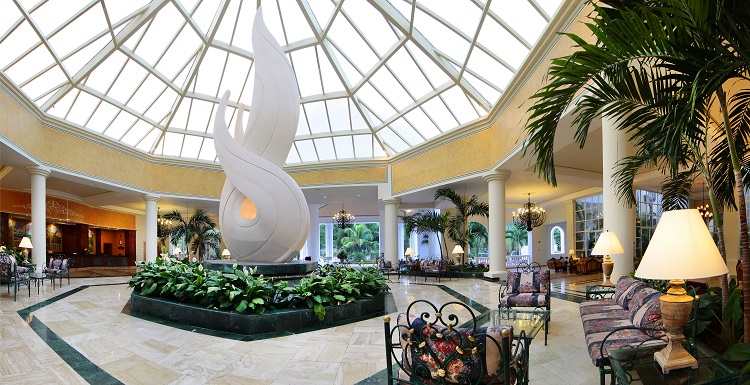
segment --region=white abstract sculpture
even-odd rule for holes
[[[226,91],[215,116],[214,141],[218,158],[227,176],[222,192],[219,215],[222,238],[234,259],[247,262],[278,263],[289,262],[297,255],[306,241],[309,229],[309,212],[305,198],[299,186],[282,168],[293,142],[298,122],[300,101],[298,88],[293,71],[283,52],[263,22],[261,9],[259,7],[254,20],[252,41],[255,58],[255,80],[252,99],[246,131],[242,127],[243,104],[239,106],[234,139],[230,135],[224,118],[230,92]]]

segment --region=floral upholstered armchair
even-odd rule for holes
[[[70,283],[69,261],[68,258],[51,258],[50,261],[50,266],[44,269],[50,279],[54,283],[54,278],[59,278],[60,286],[62,286],[63,277],[66,277],[69,285]]]
[[[0,283],[7,284],[8,286],[8,293],[10,293],[10,288],[13,287],[14,301],[16,300],[19,287],[24,284],[28,285],[29,297],[31,292],[29,281],[29,271],[28,267],[18,266],[16,257],[13,253],[8,251],[4,246],[0,246]]]
[[[499,294],[499,309],[503,310],[510,311],[514,308],[535,308],[550,311],[551,307],[550,292],[551,294],[550,277],[550,269],[542,269],[538,263],[534,262],[530,264],[522,264],[517,266],[514,271],[508,271],[507,284],[501,287]],[[548,321],[544,324],[545,331],[548,330]]]
[[[481,325],[471,308],[461,302],[450,302],[438,307],[425,300],[416,300],[407,307],[406,312],[399,315],[395,325],[391,327],[390,316],[385,316],[386,368],[388,384],[506,384],[525,383],[528,371],[528,363],[524,358],[524,333],[514,338],[512,326],[485,327]],[[463,318],[464,323],[458,319]]]

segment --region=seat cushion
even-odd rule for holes
[[[621,307],[625,309],[629,309],[629,305],[631,300],[635,294],[637,292],[641,289],[649,287],[643,282],[627,276],[621,276],[615,288],[614,298]]]
[[[663,328],[662,316],[660,306],[660,297],[664,294],[652,288],[646,288],[636,292],[630,303],[629,318],[632,324],[637,327],[656,329]],[[661,333],[653,331],[645,331],[645,333],[653,336]]]
[[[508,272],[507,281],[507,288],[506,293],[535,293],[546,292],[550,276],[549,268],[538,272]]]
[[[500,298],[500,307],[547,307],[548,293],[517,293],[515,294],[509,294]]]

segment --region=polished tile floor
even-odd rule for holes
[[[127,305],[131,291],[126,284],[128,277],[71,278],[71,284],[54,288],[46,282],[38,296],[34,287],[30,298],[24,287],[16,303],[3,285],[0,292],[0,383],[25,384],[108,384],[333,384],[382,383],[379,379],[385,366],[383,323],[380,317],[347,325],[289,336],[253,341],[217,337],[147,321],[127,314]],[[591,362],[586,349],[576,301],[582,297],[586,286],[601,281],[598,275],[579,276],[553,272],[552,321],[550,325],[548,346],[544,346],[541,333],[531,348],[531,384],[598,384],[598,371]],[[433,280],[415,282],[402,278],[399,282],[394,275],[390,288],[396,307],[402,311],[412,300],[425,299],[437,304],[458,300],[469,300],[489,308],[496,307],[499,284],[476,279],[455,279],[438,283]]]

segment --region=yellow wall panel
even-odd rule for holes
[[[383,183],[387,181],[387,176],[386,167],[364,167],[362,168],[352,168],[294,172],[290,172],[291,177],[301,186],[320,185],[352,184],[359,183]]]

